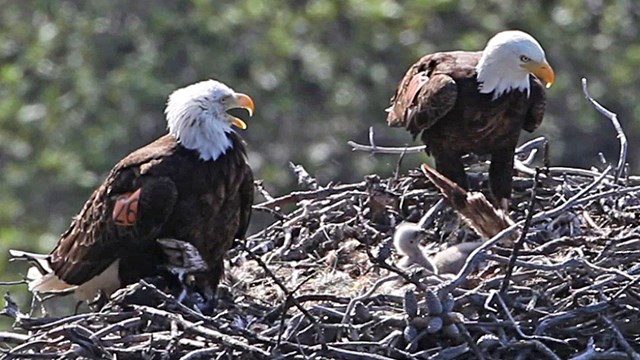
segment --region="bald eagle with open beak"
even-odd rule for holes
[[[427,147],[426,152],[434,157],[437,170],[467,190],[468,183],[461,156],[468,153],[491,154],[489,174],[490,187],[496,203],[506,209],[511,194],[514,151],[522,129],[532,133],[542,123],[545,107],[545,88],[551,86],[555,79],[554,71],[547,61],[544,50],[532,36],[521,31],[504,31],[495,35],[481,52],[454,51],[429,54],[423,57],[409,69],[400,83],[388,109],[387,123],[391,126],[403,126],[416,138],[419,134]]]
[[[243,238],[249,223],[253,198],[253,175],[246,158],[244,142],[233,128],[246,129],[245,121],[226,113],[231,108],[246,108],[251,116],[255,105],[249,96],[236,92],[222,82],[207,80],[177,90],[169,96],[165,112],[168,125],[168,134],[126,156],[111,171],[102,185],[96,189],[49,255],[36,255],[13,250],[12,256],[27,259],[36,264],[30,271],[30,290],[43,293],[71,289],[79,299],[92,299],[100,290],[108,295],[120,288],[144,278],[156,276],[168,259],[159,239],[177,239],[192,245],[206,263],[201,272],[193,275],[193,283],[198,292],[208,301],[213,300],[215,290],[223,273],[223,257],[235,238]]]

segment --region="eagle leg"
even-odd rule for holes
[[[508,207],[509,200],[511,196],[513,169],[514,146],[511,148],[505,148],[498,151],[494,151],[491,156],[491,162],[489,170],[489,179],[491,191],[497,206],[498,206],[504,210]]]
[[[436,170],[447,178],[459,185],[462,189],[467,190],[469,189],[468,179],[464,169],[464,166],[461,160],[461,155],[456,153],[438,152],[433,152],[435,160]]]

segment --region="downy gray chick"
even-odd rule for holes
[[[407,268],[414,264],[420,265],[424,268],[437,274],[457,274],[463,267],[469,254],[481,245],[483,242],[469,242],[457,244],[437,253],[429,258],[424,254],[423,250],[420,246],[420,238],[424,230],[414,223],[404,222],[397,226],[394,235],[394,245],[397,251],[403,256],[398,265],[403,268]]]

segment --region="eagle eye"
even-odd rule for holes
[[[529,62],[531,59],[528,57],[524,55],[521,55],[520,58],[521,61],[525,63]]]

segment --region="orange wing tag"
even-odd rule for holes
[[[130,226],[134,225],[137,219],[139,202],[141,189],[139,189],[134,192],[127,193],[122,195],[117,198],[114,206],[112,215],[114,221],[116,225],[125,226]]]

